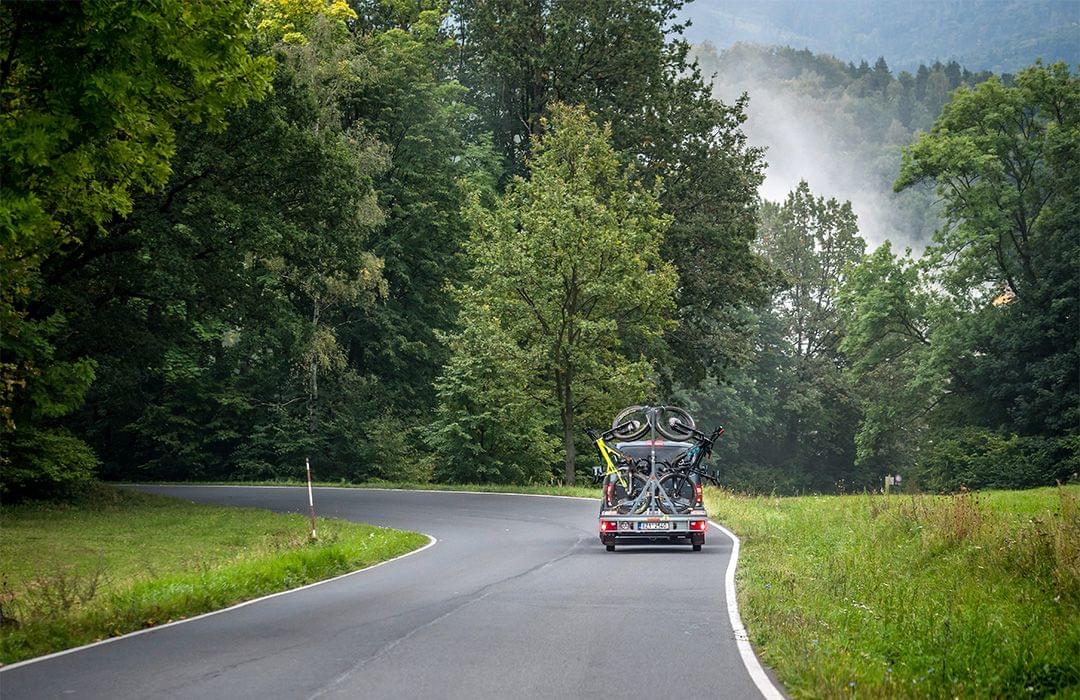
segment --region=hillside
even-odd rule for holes
[[[920,63],[954,60],[973,69],[1011,73],[1041,58],[1049,62],[1063,60],[1075,65],[1080,59],[1080,4],[1067,0],[942,0],[899,3],[888,0],[842,1],[812,4],[790,0],[701,0],[689,4],[682,12],[692,23],[685,35],[694,43],[708,41],[723,48],[738,42],[790,45],[833,54],[846,61],[873,60],[884,55],[898,68],[912,70]]]
[[[721,51],[706,43],[695,48],[705,76],[711,76],[717,96],[730,102],[746,91],[750,98],[746,131],[752,143],[767,148],[768,174],[761,191],[766,200],[781,201],[803,178],[820,193],[851,201],[859,219],[860,231],[872,245],[887,240],[918,249],[928,242],[939,223],[928,187],[895,194],[891,187],[899,171],[902,148],[912,142],[916,132],[928,130],[955,87],[975,84],[991,77],[989,71],[975,73],[957,63],[921,65],[914,71],[893,72],[885,58],[871,64],[844,62],[834,56],[790,48],[740,44]]]

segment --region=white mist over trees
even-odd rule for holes
[[[731,102],[746,92],[749,96],[745,129],[751,143],[766,148],[767,176],[759,191],[764,200],[780,201],[804,179],[814,191],[851,202],[859,220],[860,232],[872,247],[888,239],[901,249],[908,246],[920,252],[941,224],[929,187],[912,188],[899,193],[892,191],[903,148],[914,141],[917,132],[928,130],[954,88],[984,81],[991,73],[973,73],[955,63],[920,66],[914,74],[904,71],[894,74],[885,59],[878,59],[874,65],[845,63],[833,57],[785,47],[768,47],[740,44],[721,51],[708,44],[697,47],[696,54],[705,76],[712,78],[716,97]]]

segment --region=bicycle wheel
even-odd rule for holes
[[[623,469],[622,476],[626,483],[625,487],[616,480],[613,491],[616,510],[621,514],[625,514],[629,512],[632,505],[640,494],[646,483],[646,479],[640,473],[633,471],[628,472]]]
[[[674,508],[676,513],[686,513],[693,509],[696,498],[694,483],[688,474],[681,472],[672,472],[662,476],[659,481],[661,487],[667,495]]]
[[[617,428],[625,423],[630,423],[626,427],[613,433],[618,440],[629,441],[637,440],[645,435],[648,430],[648,422],[643,410],[644,406],[635,405],[626,408],[616,415],[612,423],[612,429]]]
[[[664,438],[675,441],[684,441],[693,437],[693,433],[686,430],[682,426],[692,429],[696,427],[694,420],[690,414],[683,409],[675,407],[665,407],[657,421],[657,429]]]

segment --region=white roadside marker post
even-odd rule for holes
[[[309,506],[311,525],[311,531],[310,536],[312,540],[317,539],[316,528],[316,517],[313,502],[313,495],[310,462],[309,458],[305,458],[307,477],[307,481],[309,501]]]

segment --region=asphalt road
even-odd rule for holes
[[[712,527],[703,551],[694,554],[689,547],[626,547],[609,554],[598,541],[595,502],[492,494],[315,489],[319,514],[424,532],[438,539],[429,549],[370,570],[224,612],[6,670],[0,673],[2,699],[73,697],[114,698],[548,698],[611,697],[753,698],[762,697],[741,659],[727,611],[723,584],[732,546],[729,539]],[[146,487],[149,491],[200,501],[306,513],[306,494],[303,489],[244,487]]]

